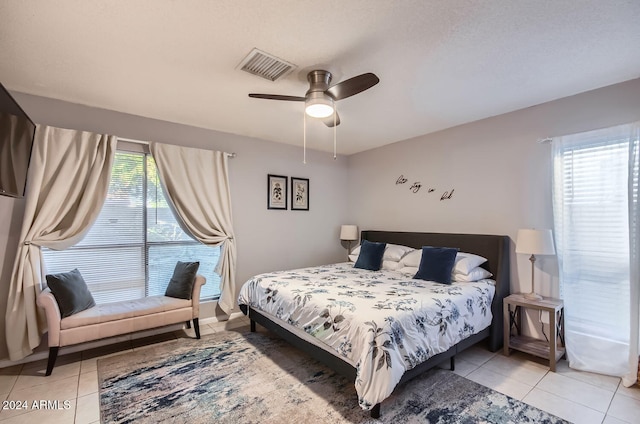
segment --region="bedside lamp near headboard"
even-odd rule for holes
[[[529,259],[531,262],[531,282],[532,288],[530,293],[524,294],[524,297],[531,300],[542,300],[542,296],[535,293],[534,264],[536,260],[535,255],[555,255],[555,250],[551,229],[535,230],[537,229],[520,229],[517,236],[515,253],[531,254]]]
[[[342,225],[340,233],[340,239],[348,242],[347,253],[347,259],[348,261],[348,256],[351,252],[350,246],[352,241],[358,240],[358,227],[355,225]]]

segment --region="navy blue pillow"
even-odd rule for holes
[[[419,279],[436,282],[444,284],[451,284],[451,275],[458,249],[454,248],[423,246],[421,260],[418,271],[414,277],[415,279]]]
[[[386,243],[374,242],[370,242],[367,240],[363,240],[358,258],[353,268],[357,268],[375,271],[381,269],[384,252],[386,247]]]

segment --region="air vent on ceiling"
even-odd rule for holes
[[[292,72],[297,66],[260,50],[254,48],[243,60],[239,65],[240,69],[242,70],[269,80],[274,81]]]

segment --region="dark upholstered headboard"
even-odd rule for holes
[[[483,266],[493,274],[492,278],[496,280],[496,294],[492,303],[493,320],[490,333],[489,348],[494,352],[502,347],[503,335],[503,298],[510,294],[510,270],[509,237],[500,235],[486,235],[442,233],[399,232],[387,231],[374,231],[369,230],[361,232],[361,240],[366,240],[374,242],[385,242],[417,248],[424,246],[452,247],[457,248],[462,252],[472,253],[489,259]]]

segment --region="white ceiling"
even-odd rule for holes
[[[169,0],[4,0],[0,1],[0,81],[11,90],[279,142],[302,145],[303,103],[250,99],[249,92],[303,96],[308,87],[305,74],[312,69],[326,69],[334,74],[334,83],[365,72],[374,72],[382,80],[374,88],[337,103],[342,122],[337,131],[340,154],[349,154],[635,78],[640,77],[640,0],[397,0],[283,0],[279,1],[197,0],[183,1]],[[254,46],[299,66],[287,78],[271,82],[238,70],[237,66]],[[331,152],[333,131],[318,122],[309,123],[308,147]]]

